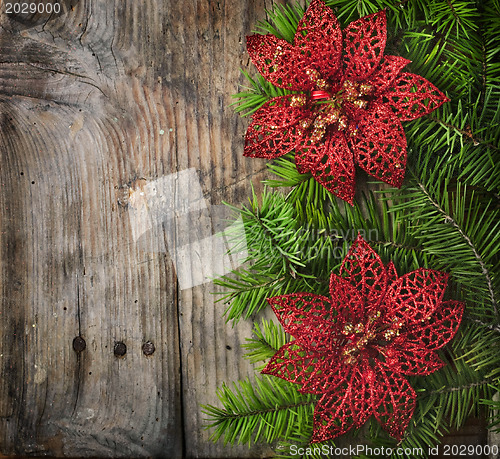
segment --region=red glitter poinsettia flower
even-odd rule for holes
[[[310,293],[295,293],[267,299],[286,332],[296,338],[278,350],[262,372],[302,385],[300,392],[321,395],[314,411],[314,423],[313,442],[324,441],[345,433],[353,427],[361,427],[372,414],[387,432],[398,440],[402,438],[414,411],[416,396],[405,375],[428,375],[444,365],[435,352],[449,342],[456,333],[462,318],[464,304],[454,300],[444,301],[443,297],[449,276],[439,271],[420,269],[399,277],[392,262],[385,267],[380,258],[362,238],[358,237],[341,265],[340,275],[330,274],[330,298]]]
[[[252,61],[263,76],[275,86],[300,92],[271,99],[254,114],[246,135],[244,156],[272,159],[294,151],[297,169],[301,173],[311,172],[312,176],[329,191],[352,204],[355,188],[355,168],[356,164],[369,174],[395,187],[400,187],[404,177],[406,162],[406,140],[401,121],[413,120],[432,112],[449,99],[425,78],[414,74],[400,71],[411,61],[398,56],[384,55],[386,40],[386,17],[384,11],[363,17],[351,23],[342,31],[333,11],[320,0],[313,0],[299,24],[292,44],[273,35],[255,35],[247,37],[247,49]]]

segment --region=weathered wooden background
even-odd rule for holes
[[[216,403],[215,390],[224,381],[234,381],[252,372],[241,358],[241,343],[250,333],[250,324],[226,325],[223,317],[224,305],[214,303],[212,282],[181,290],[174,267],[169,225],[156,214],[141,226],[140,197],[163,178],[190,168],[199,182],[204,202],[192,218],[196,228],[213,225],[209,210],[223,200],[239,205],[250,195],[250,183],[259,184],[265,162],[242,158],[245,122],[228,106],[242,79],[238,69],[248,65],[244,38],[271,5],[270,0],[60,0],[65,14],[7,16],[2,8],[0,27],[0,325],[0,453],[24,455],[124,457],[263,457],[267,452],[256,448],[232,449],[210,443],[199,404]],[[164,200],[174,202],[176,197],[166,195]],[[187,234],[187,239],[204,236]]]

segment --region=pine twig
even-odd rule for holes
[[[427,115],[427,118],[444,127],[450,129],[452,129],[459,134],[464,137],[470,139],[474,146],[483,145],[496,151],[500,151],[500,147],[497,146],[491,143],[486,142],[484,139],[474,136],[469,125],[465,130],[460,128],[456,126],[445,122],[439,119],[432,115]]]
[[[496,325],[490,324],[485,323],[478,319],[473,318],[469,316],[467,316],[467,320],[468,320],[482,326],[483,327],[496,332],[500,333],[500,325]]]
[[[477,387],[486,385],[491,383],[494,382],[494,379],[490,378],[481,381],[468,384],[456,387],[450,387],[431,391],[423,395],[428,396],[438,394],[448,393],[452,392],[456,392],[473,388],[473,387]]]
[[[475,257],[481,267],[482,272],[486,280],[491,302],[497,319],[500,319],[497,303],[495,299],[491,276],[485,264],[472,241],[465,233],[452,216],[448,215],[431,196],[425,187],[421,182],[417,182],[419,187],[422,191],[430,203],[442,214],[445,219],[445,221],[449,223],[456,229],[472,250]]]
[[[458,15],[457,14],[455,9],[453,5],[450,0],[446,0],[447,3],[451,10],[454,17],[457,21],[460,26],[462,26],[462,24]]]
[[[277,248],[284,260],[287,270],[294,279],[297,277],[292,267],[293,263],[291,259],[286,255],[280,247],[279,243],[269,230],[261,219],[259,215],[254,213],[253,215],[263,231],[270,240],[272,242],[273,246]]]

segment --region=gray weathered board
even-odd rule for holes
[[[216,403],[215,390],[222,382],[240,379],[253,372],[243,359],[240,345],[250,333],[250,324],[243,322],[233,328],[223,319],[224,304],[214,302],[213,282],[180,289],[172,257],[172,241],[201,239],[214,230],[213,211],[224,200],[239,206],[250,194],[250,183],[259,184],[266,163],[242,157],[246,120],[241,120],[228,105],[243,79],[238,69],[248,66],[244,38],[271,5],[270,0],[59,0],[65,14],[7,16],[2,8],[0,27],[0,325],[0,450],[2,454],[117,457],[217,457],[266,455],[260,448],[227,448],[210,442],[199,404]],[[186,193],[172,185],[172,177],[184,171],[189,173],[194,191],[201,190],[202,201],[190,217],[193,230],[171,237],[175,224],[160,215],[176,197],[166,195],[149,216],[146,198],[168,191]],[[199,255],[207,263],[221,255]]]

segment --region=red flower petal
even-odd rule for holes
[[[357,164],[369,174],[395,187],[400,187],[404,177],[407,157],[406,152],[406,137],[400,121],[391,111],[381,106],[376,106],[374,110],[359,122],[359,130],[357,136],[351,139],[352,148]]]
[[[301,385],[300,392],[323,395],[315,408],[313,442],[324,441],[342,434],[354,427],[361,427],[372,413],[389,434],[398,439],[402,438],[415,409],[416,394],[402,375],[428,375],[443,366],[435,351],[446,344],[457,331],[463,312],[464,304],[454,301],[442,302],[448,276],[444,273],[422,268],[399,278],[392,262],[385,269],[379,257],[359,235],[340,268],[341,277],[332,274],[330,284],[331,300],[322,296],[304,293],[280,296],[269,300],[286,331],[293,332],[298,338],[280,349],[263,371]]]
[[[332,10],[319,0],[313,0],[299,24],[295,35],[294,42],[296,49],[304,52],[310,63],[309,65],[320,72],[321,77],[326,80],[334,80],[341,64],[342,40],[342,34],[339,23]]]
[[[410,421],[414,411],[416,403],[416,395],[413,389],[405,378],[400,375],[389,372],[379,367],[376,370],[376,382],[371,388],[372,392],[371,396],[378,399],[378,407],[375,412],[375,416],[385,430],[392,436],[399,440],[403,437],[405,431]]]
[[[330,284],[329,286],[331,298],[331,306],[339,313],[340,317],[337,319],[340,323],[339,327],[342,327],[344,322],[357,323],[364,320],[366,316],[363,299],[360,292],[348,280],[337,275],[332,272],[330,278]]]
[[[344,31],[344,47],[345,53],[343,57],[346,78],[359,81],[365,80],[375,71],[381,60],[383,55],[386,43],[386,16],[384,10],[361,18],[351,23]]]
[[[427,375],[441,368],[444,364],[434,351],[422,350],[421,348],[419,351],[403,349],[397,349],[397,346],[389,346],[385,348],[381,347],[378,349],[385,358],[385,362],[380,362],[380,366],[385,368],[390,371],[407,375]]]
[[[373,74],[370,76],[369,81],[366,82],[374,87],[374,94],[378,94],[382,92],[391,85],[404,67],[411,61],[399,56],[384,55],[379,65]]]
[[[391,260],[386,266],[387,280],[387,285],[389,286],[390,284],[394,282],[398,279],[398,275],[394,264]]]
[[[297,123],[301,120],[309,116],[309,112],[301,107],[291,107],[290,105],[293,94],[272,99],[266,103],[253,115],[253,119],[247,130],[245,139],[244,156],[272,159],[283,155],[301,147],[303,142],[303,130],[298,127]]]
[[[340,198],[352,204],[355,190],[355,169],[352,154],[348,146],[343,133],[337,131],[332,134],[326,134],[326,140],[324,144],[319,146],[313,145],[305,148],[303,153],[316,159],[310,168],[313,178],[329,191]]]
[[[407,327],[418,324],[429,319],[441,304],[442,298],[447,285],[448,275],[441,272],[421,268],[402,276],[387,289],[386,301],[390,301],[390,313],[392,317],[401,318]]]
[[[284,345],[278,351],[268,363],[261,373],[279,377],[287,381],[302,385],[298,392],[307,393],[320,394],[326,391],[333,390],[345,381],[345,370],[340,364],[340,347],[334,348],[327,354],[323,351],[312,351],[306,338],[298,338],[298,339]]]
[[[435,350],[440,348],[447,344],[453,337],[456,333],[460,325],[464,309],[464,303],[451,300],[442,302],[441,307],[437,308],[431,316],[429,320],[412,328],[404,337],[402,345],[407,349],[413,352],[419,349]]]
[[[365,242],[360,235],[352,245],[340,268],[340,276],[348,280],[360,293],[362,297],[366,299],[367,307],[374,311],[378,310],[379,303],[384,297],[387,285],[387,277],[386,270],[378,254]]]
[[[254,35],[247,37],[247,50],[253,63],[266,80],[279,87],[292,90],[300,90],[305,91],[314,89],[315,85],[305,72],[308,66],[308,62],[305,56],[303,55],[285,40],[279,39],[273,35],[269,34],[265,35]]]
[[[311,366],[311,361],[315,359],[315,357],[304,351],[299,341],[294,340],[281,347],[268,363],[262,371],[262,374],[272,375],[294,383],[302,384],[308,379],[308,375],[303,373]],[[290,361],[297,362],[297,365],[290,365]]]
[[[410,73],[402,73],[397,77],[392,85],[383,93],[379,97],[380,102],[389,106],[397,115],[402,121],[413,120],[428,114],[435,110],[449,100],[444,94],[431,83],[421,76]]]
[[[363,366],[362,368],[354,367],[348,367],[346,370],[346,382],[335,391],[327,392],[317,403],[314,412],[314,421],[313,434],[311,442],[322,442],[336,437],[345,433],[354,427],[358,427],[362,426],[373,412],[373,406],[370,402],[371,396],[370,384],[367,378],[366,372],[362,371],[368,369]]]
[[[290,382],[303,385],[317,372],[324,372],[324,358],[319,354],[314,353],[309,350],[304,348],[300,339],[291,342],[281,347],[278,351],[268,363],[261,373],[279,377]]]
[[[295,156],[295,162],[297,170],[300,174],[304,174],[310,172],[314,164],[314,161],[309,157],[307,153],[310,149],[304,149],[300,152],[298,152]],[[307,142],[307,140],[305,140],[305,145]]]
[[[304,132],[301,148],[296,150],[295,158],[295,162],[298,172],[302,174],[310,172],[315,166],[315,164],[318,160],[318,156],[322,149],[324,145],[317,145],[317,141],[312,139],[312,129],[306,129]]]
[[[348,372],[343,364],[342,360],[339,358],[341,350],[340,347],[338,349],[334,349],[330,354],[322,356],[321,364],[317,365],[299,390],[302,393],[309,393],[319,395],[336,390],[339,386],[345,383]]]
[[[332,331],[335,325],[332,319],[332,313],[329,298],[319,295],[304,293],[295,293],[269,298],[268,301],[285,331],[295,337],[303,336],[313,340],[318,334],[318,329],[328,344],[330,343]]]

